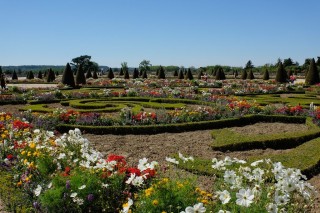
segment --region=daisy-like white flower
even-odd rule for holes
[[[190,160],[190,161],[194,161],[194,158],[192,156],[188,157],[184,157],[179,151],[178,155],[179,153],[179,158],[184,162],[186,162]]]
[[[249,207],[253,201],[254,197],[254,195],[250,189],[244,190],[246,189],[240,189],[238,193],[236,193],[237,201],[236,199],[236,204],[242,206]]]
[[[254,167],[263,162],[265,161],[263,160],[258,160],[254,162],[250,164],[250,165]]]
[[[235,172],[236,171],[230,170],[226,170],[224,174],[224,180],[226,183],[233,184],[235,183],[235,179],[237,176]]]
[[[121,213],[129,213],[130,212],[130,208],[133,204],[133,200],[129,198],[128,197],[128,202],[124,204],[123,205],[123,210],[122,208]]]
[[[206,209],[203,205],[203,203],[199,203],[197,204],[196,204],[192,207],[190,206],[186,208],[184,213],[203,213],[207,210]]]
[[[49,190],[52,186],[52,182],[50,182],[47,187]]]
[[[168,157],[166,157],[166,161],[167,161],[174,164],[179,164],[179,160],[178,162],[176,159]]]
[[[39,185],[36,186],[38,187],[34,190],[34,194],[37,196],[39,196],[42,190],[42,187]]]
[[[224,210],[219,210],[218,213],[232,213],[230,211]]]
[[[77,193],[75,192],[71,194],[70,197],[73,198],[77,196]]]
[[[270,203],[266,206],[266,211],[267,209],[268,213],[277,213],[278,212],[278,208],[276,204],[272,203]]]
[[[81,190],[87,187],[85,186],[87,185],[83,185],[81,186],[77,189]]]
[[[218,194],[220,201],[223,203],[221,204],[226,204],[230,201],[231,197],[229,192],[226,190],[222,191],[221,193],[221,191],[217,191],[217,196]]]

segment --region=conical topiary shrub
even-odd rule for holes
[[[6,88],[6,84],[4,74],[1,74],[0,77],[0,81],[1,89],[5,89]]]
[[[30,71],[27,73],[27,77],[25,78],[30,79],[34,79],[34,76],[33,71]]]
[[[132,77],[134,79],[139,78],[139,70],[138,72],[137,68],[134,68],[133,74]]]
[[[75,84],[78,85],[84,85],[86,84],[86,80],[85,75],[83,70],[83,66],[84,65],[80,64],[77,71],[75,80]]]
[[[145,79],[147,79],[147,70],[144,70],[142,74],[142,78]]]
[[[307,85],[312,85],[316,84],[320,82],[319,76],[319,72],[318,72],[316,63],[315,62],[314,58],[313,57],[310,63],[308,72],[306,76],[305,83]]]
[[[87,79],[90,78],[92,78],[92,74],[90,70],[88,69],[85,76]]]
[[[225,75],[223,70],[221,66],[220,68],[217,69],[215,79],[218,80],[224,80],[225,79]]]
[[[93,72],[93,79],[98,79],[97,71],[95,69]]]
[[[12,76],[12,80],[18,80],[18,77],[16,71],[14,69]]]
[[[178,75],[178,79],[184,79],[184,71],[181,69],[180,68]]]
[[[179,76],[178,75],[178,71],[179,70],[175,69],[173,75],[175,77]]]
[[[251,70],[250,68],[249,73],[247,77],[247,79],[251,79],[250,80],[254,79],[254,75],[252,69]]]
[[[248,76],[246,69],[243,69],[241,77],[242,80],[246,80],[247,78],[247,74]]]
[[[129,79],[130,78],[128,69],[127,68],[124,72],[124,79]]]
[[[185,76],[186,79],[193,80],[193,75],[190,68],[188,68],[187,73]]]
[[[38,72],[37,78],[39,79],[42,79],[43,77],[41,70]]]
[[[119,76],[123,76],[124,74],[123,69],[121,67],[119,74]],[[110,67],[110,69],[111,69],[111,68]]]
[[[109,70],[107,76],[109,79],[113,79],[114,78],[114,74],[112,68],[109,68]]]
[[[53,82],[55,79],[55,75],[54,71],[50,68],[47,75],[47,82]]]
[[[266,69],[263,75],[263,80],[269,80],[269,73],[268,69]]]
[[[67,85],[71,87],[75,87],[75,82],[73,72],[69,63],[68,62],[64,70],[62,78],[62,84]]]
[[[286,83],[287,81],[287,74],[285,70],[281,61],[280,60],[278,67],[276,75],[275,81],[279,83]]]
[[[166,77],[165,78],[165,73],[164,68],[160,65],[159,71],[158,74],[158,79],[165,79]]]

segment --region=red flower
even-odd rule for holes
[[[12,154],[8,154],[7,157],[8,160],[11,160],[14,156]]]
[[[32,128],[32,125],[26,122],[23,122],[19,120],[15,120],[14,122],[13,120],[13,128],[17,129],[21,129]]]
[[[149,168],[147,169],[142,172],[144,176],[145,175],[147,178],[154,177],[156,173],[157,172],[153,169],[151,169]]]
[[[136,176],[140,176],[141,175],[141,171],[139,169],[135,168],[131,167],[133,168],[128,168],[127,171],[128,176],[130,176],[130,174],[135,174]]]
[[[69,176],[70,174],[71,168],[67,166],[66,168],[65,166],[65,170],[62,174],[62,176]]]

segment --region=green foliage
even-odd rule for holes
[[[222,67],[219,67],[217,71],[216,70],[216,74],[215,79],[218,80],[225,80],[226,78]]]
[[[53,82],[55,79],[55,75],[54,71],[50,68],[48,71],[47,78],[47,82]]]
[[[81,64],[83,70],[97,70],[99,69],[99,65],[95,62],[91,61],[91,56],[86,55],[82,55],[78,57],[72,59],[72,63],[70,63],[76,67],[76,69],[80,69],[79,68]]]
[[[145,79],[147,79],[147,70],[144,70],[142,74],[142,78]]]
[[[141,72],[142,73],[146,72],[146,73],[150,71],[151,70],[151,66],[153,65],[151,65],[149,60],[145,60],[141,61],[139,65],[139,69]]]
[[[1,74],[0,77],[0,83],[1,89],[3,89],[7,86],[6,85],[5,79],[3,74]]]
[[[64,70],[62,78],[62,84],[67,85],[71,87],[75,87],[75,82],[73,73],[71,67],[69,63],[68,62]]]
[[[91,70],[87,70],[85,77],[88,79],[88,78],[92,78],[92,75]]]
[[[178,70],[176,69],[175,68],[173,75],[175,77],[179,76],[178,75],[179,68]]]
[[[129,79],[130,78],[128,69],[125,69],[124,72],[124,79]]]
[[[306,77],[305,82],[306,85],[311,85],[316,84],[320,82],[319,73],[317,69],[317,64],[316,66],[314,58],[312,58],[310,63],[309,70]]]
[[[95,69],[93,72],[93,77],[92,75],[93,79],[98,79],[97,71]]]
[[[26,79],[34,79],[34,76],[33,71],[29,71],[27,74]]]
[[[281,61],[280,60],[278,67],[276,75],[275,81],[279,83],[283,83],[287,82],[287,74],[285,70]]]
[[[82,64],[80,64],[77,71],[75,80],[75,84],[78,85],[84,85],[86,84],[86,80],[85,75],[84,73]]]
[[[38,72],[38,74],[37,78],[40,79],[44,78],[43,77],[41,70]]]
[[[12,80],[18,80],[18,77],[16,71],[14,69],[12,76]]]
[[[124,69],[120,68],[119,76],[123,76],[124,74],[123,70]]]

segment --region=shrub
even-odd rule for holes
[[[86,73],[86,78],[89,79],[87,78],[92,78],[92,74],[89,68]]]
[[[83,66],[84,65],[80,64],[77,71],[76,75],[75,84],[78,85],[84,85],[86,84],[86,80],[85,75],[83,70]]]
[[[18,80],[18,77],[16,71],[14,69],[12,76],[12,80]]]
[[[242,80],[246,80],[247,78],[247,74],[248,76],[247,71],[246,69],[243,69],[241,77]]]
[[[135,69],[134,67],[134,69],[133,73],[132,78],[135,79],[139,77],[139,72],[136,67]]]
[[[69,63],[68,62],[64,70],[62,78],[62,84],[67,85],[71,87],[75,87],[75,82],[73,73],[71,67]]]
[[[95,69],[93,72],[93,79],[98,79],[97,71]]]
[[[114,78],[114,74],[112,68],[109,68],[109,70],[107,76],[109,79],[113,79]]]
[[[313,58],[310,63],[309,70],[306,76],[305,83],[307,85],[311,85],[316,84],[320,82],[319,73],[317,69],[317,64],[316,66],[315,62],[314,58]]]
[[[178,79],[184,79],[184,76],[183,71],[184,70],[180,69],[178,75]]]
[[[190,67],[187,71],[185,78],[191,80],[193,80],[193,75],[191,70]]]
[[[279,83],[286,83],[287,81],[287,74],[283,66],[282,62],[279,62],[278,69],[277,69],[275,81]]]
[[[252,69],[251,70],[250,68],[249,73],[247,77],[247,79],[251,79],[250,80],[254,79],[254,75]]]
[[[158,79],[165,79],[166,77],[165,78],[165,73],[164,68],[160,65],[158,76]]]
[[[269,73],[268,69],[266,69],[263,75],[263,80],[269,80]]]

